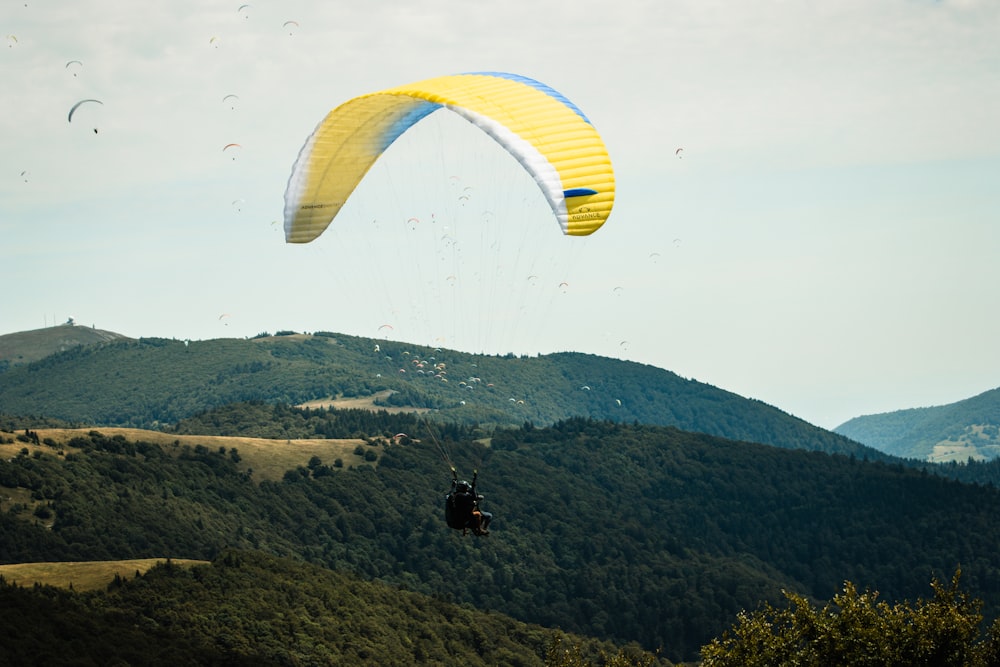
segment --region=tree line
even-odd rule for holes
[[[961,483],[907,467],[725,440],[679,430],[580,418],[541,428],[530,425],[494,431],[488,447],[474,428],[417,424],[417,438],[384,449],[378,463],[335,468],[334,461],[305,461],[280,481],[256,481],[241,468],[239,451],[199,446],[166,448],[93,432],[77,439],[65,453],[40,451],[0,462],[0,487],[25,489],[55,517],[50,528],[26,511],[0,514],[0,561],[9,562],[165,557],[213,559],[228,549],[254,550],[401,586],[413,591],[546,626],[621,643],[635,642],[672,660],[692,660],[704,645],[730,627],[741,611],[782,602],[784,589],[821,601],[833,597],[846,580],[879,590],[887,601],[920,597],[932,577],[946,578],[960,564],[968,592],[983,599],[986,619],[997,617],[1000,559],[995,548],[1000,532],[994,521],[1000,499],[995,489]],[[492,536],[480,540],[464,539],[443,524],[443,499],[450,482],[450,463],[464,476],[478,469],[487,509],[495,514]],[[385,415],[378,434],[398,428],[402,417]],[[267,407],[279,421],[295,414]],[[346,414],[342,428],[358,428]]]

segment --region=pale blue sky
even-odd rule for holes
[[[573,350],[645,362],[763,401],[828,429],[856,415],[953,402],[1000,385],[1000,316],[996,295],[1000,280],[1000,3],[971,0],[845,0],[827,3],[782,1],[464,2],[250,2],[160,2],[16,0],[0,6],[0,235],[4,270],[0,292],[0,333],[37,329],[68,318],[128,335],[201,339],[282,330],[327,330],[477,351],[530,353]],[[476,136],[443,120],[398,149],[398,165],[373,170],[351,213],[313,245],[288,246],[279,231],[285,183],[302,142],[329,109],[355,95],[442,74],[484,70],[512,71],[539,79],[572,99],[602,132],[616,168],[617,204],[605,228],[584,241],[559,237],[542,201]],[[488,243],[472,237],[486,210],[501,217]],[[410,160],[435,151],[441,177]],[[65,118],[73,103],[92,96],[105,104],[83,106],[72,124]],[[413,216],[424,226],[407,231],[404,220]],[[441,150],[437,136],[461,138]]]

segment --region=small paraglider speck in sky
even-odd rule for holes
[[[72,123],[74,115],[79,108],[86,103],[95,103],[103,106],[103,102],[99,100],[93,99],[85,99],[78,102],[72,106],[67,116],[68,122]],[[93,131],[96,134],[98,134],[98,128],[94,126]]]
[[[678,147],[675,151],[675,156],[676,156],[680,159],[682,159],[682,153],[684,149],[682,147]]]

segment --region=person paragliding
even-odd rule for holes
[[[446,520],[449,527],[462,531],[463,535],[470,531],[477,536],[484,536],[489,535],[489,526],[492,520],[492,514],[481,510],[480,506],[483,496],[478,494],[476,486],[479,471],[474,471],[471,484],[464,480],[460,480],[454,467],[452,467],[452,483],[451,490],[446,498]]]

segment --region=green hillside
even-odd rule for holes
[[[880,414],[857,417],[837,427],[835,432],[879,450],[896,456],[936,462],[978,460],[991,460],[1000,457],[1000,387],[949,405],[903,410]]]
[[[292,468],[278,481],[258,480],[237,449],[188,441],[175,447],[86,432],[65,443],[24,444],[21,453],[0,462],[0,493],[20,499],[0,513],[0,562],[69,561],[159,557],[216,559],[228,549],[261,551],[513,617],[520,621],[663,651],[672,660],[693,660],[701,647],[732,625],[740,610],[780,601],[782,588],[827,600],[848,580],[879,590],[886,601],[923,596],[933,575],[945,581],[960,564],[966,588],[984,601],[990,618],[1000,609],[999,492],[994,488],[963,484],[902,466],[727,440],[665,427],[573,419],[543,429],[530,426],[494,431],[490,448],[477,441],[477,428],[421,422],[408,439],[381,438],[407,416],[382,414],[386,420],[364,447],[375,452],[372,462],[340,466],[319,457]],[[444,526],[442,502],[452,461],[464,475],[478,467],[487,509],[497,516],[488,539],[465,538]],[[276,423],[306,420],[307,413],[273,408]],[[2,434],[15,448],[28,434]]]
[[[576,416],[627,423],[670,425],[686,430],[786,447],[852,454],[861,458],[886,458],[879,452],[814,426],[763,403],[647,365],[576,353],[560,353],[536,357],[486,356],[331,334],[264,336],[251,340],[223,339],[190,342],[162,339],[123,340],[98,346],[76,347],[0,373],[0,413],[44,415],[86,425],[117,425],[160,429],[212,408],[243,401],[300,404],[337,398],[378,397],[376,404],[386,408],[425,409],[431,421],[494,426],[545,425]]]
[[[0,335],[0,371],[19,365],[26,364],[60,352],[80,346],[94,345],[128,338],[116,333],[68,323],[36,330]]]
[[[618,654],[614,645],[571,636],[377,582],[366,582],[354,576],[256,552],[225,551],[213,564],[184,569],[168,561],[143,576],[118,577],[107,589],[78,595],[54,589],[23,589],[0,584],[0,622],[9,631],[0,646],[0,665],[136,665],[157,666],[234,665],[261,666],[296,665],[409,666],[421,664],[502,665],[542,666],[557,641],[579,646],[590,656]],[[664,664],[647,655],[645,665]]]

